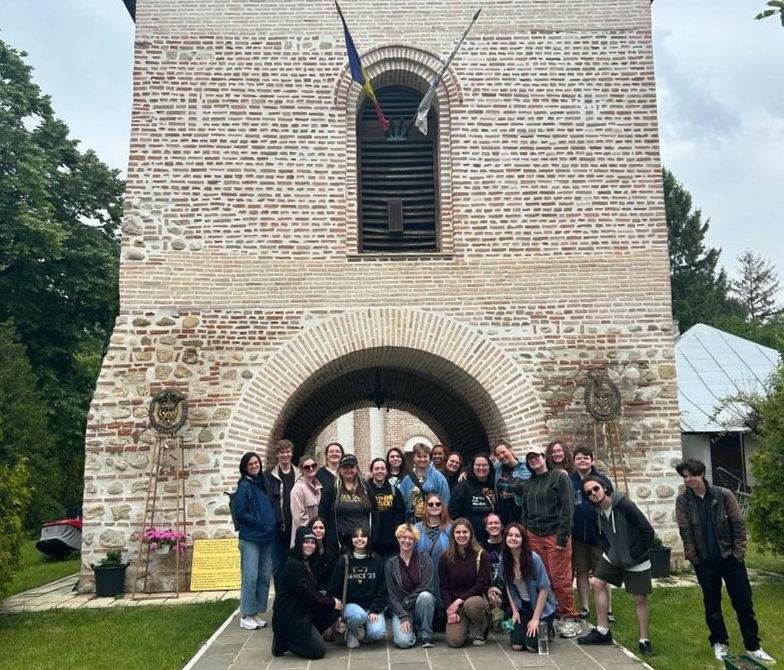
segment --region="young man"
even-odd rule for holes
[[[548,470],[545,447],[530,447],[526,455],[526,463],[532,478],[525,480],[513,479],[509,487],[522,498],[522,525],[528,530],[531,549],[538,553],[545,565],[558,606],[557,613],[561,620],[560,632],[563,637],[573,637],[580,633],[580,625],[575,621],[579,615],[574,606],[574,597],[572,585],[572,550],[571,535],[574,495],[568,475],[563,470]]]
[[[607,477],[596,470],[593,452],[589,447],[580,444],[574,449],[573,460],[574,470],[570,476],[574,491],[574,511],[572,529],[572,564],[576,577],[578,596],[580,603],[579,620],[587,620],[589,616],[590,575],[596,571],[602,553],[595,531],[595,510],[582,493],[582,482],[589,476],[598,476],[612,489],[612,483]],[[612,613],[611,600],[611,586],[607,584],[608,608],[608,621],[614,624],[615,618]]]
[[[649,549],[656,533],[645,516],[633,502],[622,493],[614,492],[601,477],[591,475],[585,478],[582,484],[583,495],[595,506],[595,520],[603,552],[592,582],[597,613],[597,626],[589,634],[577,638],[578,644],[587,645],[612,644],[612,636],[608,624],[608,614],[607,583],[619,587],[623,584],[634,599],[639,633],[639,650],[645,656],[653,656],[653,650],[649,638],[649,607],[647,596],[652,590]]]
[[[279,528],[272,546],[272,566],[274,583],[277,589],[281,572],[286,561],[290,546],[292,521],[291,506],[291,491],[299,475],[299,471],[292,463],[294,449],[291,440],[283,439],[277,442],[275,449],[277,464],[267,472],[277,485],[280,493],[280,503],[284,521],[283,528]]]
[[[756,660],[772,663],[776,661],[761,648],[758,626],[753,607],[752,594],[744,559],[747,543],[746,527],[737,501],[730,490],[709,484],[705,478],[706,466],[700,460],[689,459],[677,464],[676,471],[683,478],[685,489],[676,499],[676,518],[684,547],[685,557],[692,563],[703,594],[706,621],[709,631],[709,642],[713,647],[716,660],[723,660],[728,653],[729,637],[722,613],[721,605],[723,580],[735,611],[747,654]]]

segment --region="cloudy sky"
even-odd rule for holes
[[[722,248],[721,264],[732,274],[738,257],[746,248],[773,262],[784,283],[784,220],[781,204],[784,187],[784,29],[777,19],[752,20],[765,5],[765,0],[656,0],[652,6],[663,162],[692,194],[695,203],[710,220],[708,245]],[[34,67],[34,80],[52,99],[56,114],[69,125],[72,137],[80,140],[83,148],[93,148],[108,165],[125,171],[129,139],[132,56],[134,28],[121,0],[0,0],[0,40],[28,53],[27,63]]]

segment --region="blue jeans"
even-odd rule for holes
[[[263,613],[267,611],[270,582],[271,562],[271,544],[265,544],[239,539],[239,546],[241,561],[241,591],[240,610],[243,617],[259,613]]]
[[[382,612],[374,623],[368,620],[369,613],[360,606],[352,603],[349,603],[344,606],[343,615],[343,619],[348,629],[353,635],[358,636],[358,631],[360,627],[365,627],[365,640],[370,640],[375,641],[385,639],[386,635],[386,621]]]
[[[393,613],[392,624],[393,641],[396,646],[403,649],[414,646],[416,642],[416,630],[419,629],[420,634],[423,639],[432,639],[433,636],[432,625],[435,608],[435,597],[429,592],[426,591],[419,594],[414,606],[413,615],[409,619],[411,627],[408,633],[401,632],[400,627],[401,621],[397,615]]]

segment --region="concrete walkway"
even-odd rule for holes
[[[417,647],[407,650],[398,650],[390,643],[372,643],[353,650],[329,643],[326,657],[318,661],[309,661],[288,655],[276,658],[271,655],[272,628],[249,631],[240,628],[236,612],[216,631],[210,639],[185,666],[184,670],[300,670],[432,670],[514,670],[521,668],[538,668],[568,670],[640,670],[648,666],[623,648],[616,646],[582,647],[572,639],[557,639],[551,644],[550,656],[541,656],[525,652],[512,652],[507,636],[490,634],[486,645],[452,649],[445,644],[443,634],[435,634],[435,648],[424,650]],[[61,608],[133,607],[159,604],[171,605],[239,598],[239,591],[185,592],[176,597],[171,594],[141,595],[132,600],[128,594],[122,598],[97,598],[92,595],[80,595],[74,589],[78,577],[74,575],[9,598],[0,605],[0,613],[30,612]]]

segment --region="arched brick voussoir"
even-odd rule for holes
[[[302,331],[267,360],[239,402],[226,433],[226,446],[254,444],[267,447],[280,436],[275,434],[282,412],[293,413],[288,400],[305,384],[319,387],[343,373],[351,372],[358,358],[348,355],[376,348],[413,349],[442,358],[473,379],[484,392],[481,398],[466,399],[483,422],[491,441],[501,437],[509,438],[515,448],[541,443],[547,436],[542,405],[525,371],[503,350],[475,329],[449,317],[427,311],[402,308],[378,308],[346,311],[335,316],[311,320]],[[330,364],[338,360],[345,361],[346,369]]]

